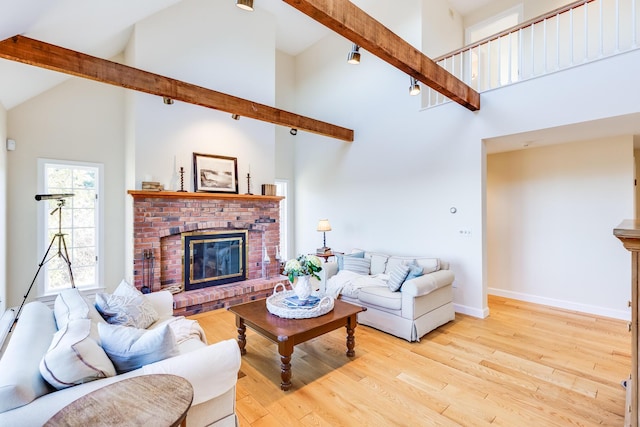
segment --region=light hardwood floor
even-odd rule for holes
[[[363,325],[356,327],[356,358],[350,359],[345,356],[345,331],[338,330],[295,347],[292,361],[292,391],[284,392],[279,389],[280,377],[279,358],[275,345],[248,329],[247,334],[247,353],[243,358],[237,389],[237,412],[241,427],[286,426],[494,426],[623,426],[625,393],[619,382],[629,375],[631,339],[625,322],[496,297],[489,297],[491,315],[485,320],[457,314],[456,320],[428,334],[418,343],[410,343]],[[225,309],[192,316],[203,326],[210,342],[237,337],[234,316]]]

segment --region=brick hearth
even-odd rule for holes
[[[287,279],[279,275],[278,266],[274,259],[275,247],[279,245],[279,201],[283,198],[276,196],[242,195],[234,194],[137,191],[129,190],[129,194],[133,196],[134,283],[139,290],[143,285],[143,276],[154,277],[150,288],[153,292],[176,286],[184,289],[182,270],[182,233],[211,230],[248,230],[247,269],[247,280],[239,282],[174,294],[174,313],[178,315],[188,315],[219,308],[268,296],[276,284]],[[263,278],[262,263],[263,247],[266,247],[272,262],[267,265],[269,279]],[[154,261],[153,270],[143,271],[144,252],[153,253]]]
[[[267,279],[254,279],[225,285],[217,286],[185,292],[174,295],[174,315],[180,315],[187,316],[199,313],[226,307],[270,296],[273,292],[273,288],[279,283],[288,283],[287,276],[276,276],[278,277]]]

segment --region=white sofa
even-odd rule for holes
[[[412,342],[419,341],[421,337],[439,326],[455,319],[452,287],[454,276],[447,263],[436,258],[392,256],[373,252],[355,250],[351,253],[335,261],[324,263],[318,288],[319,292],[338,296],[344,301],[367,307],[367,310],[358,314],[358,322]],[[408,266],[418,277],[402,279],[403,266]],[[390,287],[390,283],[394,279],[395,285]],[[401,287],[394,291],[399,282]]]
[[[40,365],[58,329],[53,310],[41,302],[31,302],[24,306],[0,361],[0,426],[31,426],[42,425],[62,408],[89,392],[129,377],[151,374],[174,374],[185,378],[192,384],[194,392],[193,402],[187,416],[187,422],[190,427],[199,426],[236,427],[238,423],[235,411],[235,389],[241,361],[239,349],[235,340],[226,340],[208,346],[199,338],[186,338],[171,350],[178,355],[148,364],[128,372],[60,389],[53,388],[41,374]],[[173,322],[173,298],[169,292],[164,291],[143,295],[158,314],[160,318],[146,330],[150,331],[168,322]],[[103,320],[92,305],[88,302],[89,316],[93,326]]]

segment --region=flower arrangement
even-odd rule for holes
[[[305,255],[303,254],[294,259],[291,259],[286,262],[283,274],[288,276],[290,282],[293,283],[295,277],[309,275],[319,280],[321,278],[316,274],[322,270],[322,263],[319,257],[312,255]]]

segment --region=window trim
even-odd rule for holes
[[[275,179],[275,182],[277,190],[283,188],[285,194],[277,194],[280,196],[284,196],[284,199],[280,201],[279,209],[280,213],[279,223],[280,243],[280,252],[281,262],[285,262],[288,258],[288,254],[290,253],[289,241],[290,227],[289,198],[290,188],[290,181],[285,179]]]
[[[104,191],[104,164],[100,163],[44,158],[37,158],[37,194],[43,194],[45,190],[45,165],[55,164],[59,165],[96,168],[98,172],[98,182],[96,193],[98,195],[97,202],[97,227],[96,246],[97,266],[96,282],[94,286],[87,286],[80,288],[84,291],[102,288],[104,281],[104,207],[102,202]],[[48,203],[38,203],[37,208],[37,253],[38,258],[37,262],[40,263],[50,241],[46,236],[44,225],[45,219],[45,215],[49,215],[47,209]],[[45,297],[51,295],[57,295],[58,291],[52,292],[45,292],[45,278],[44,271],[41,271],[37,279],[37,297]]]

